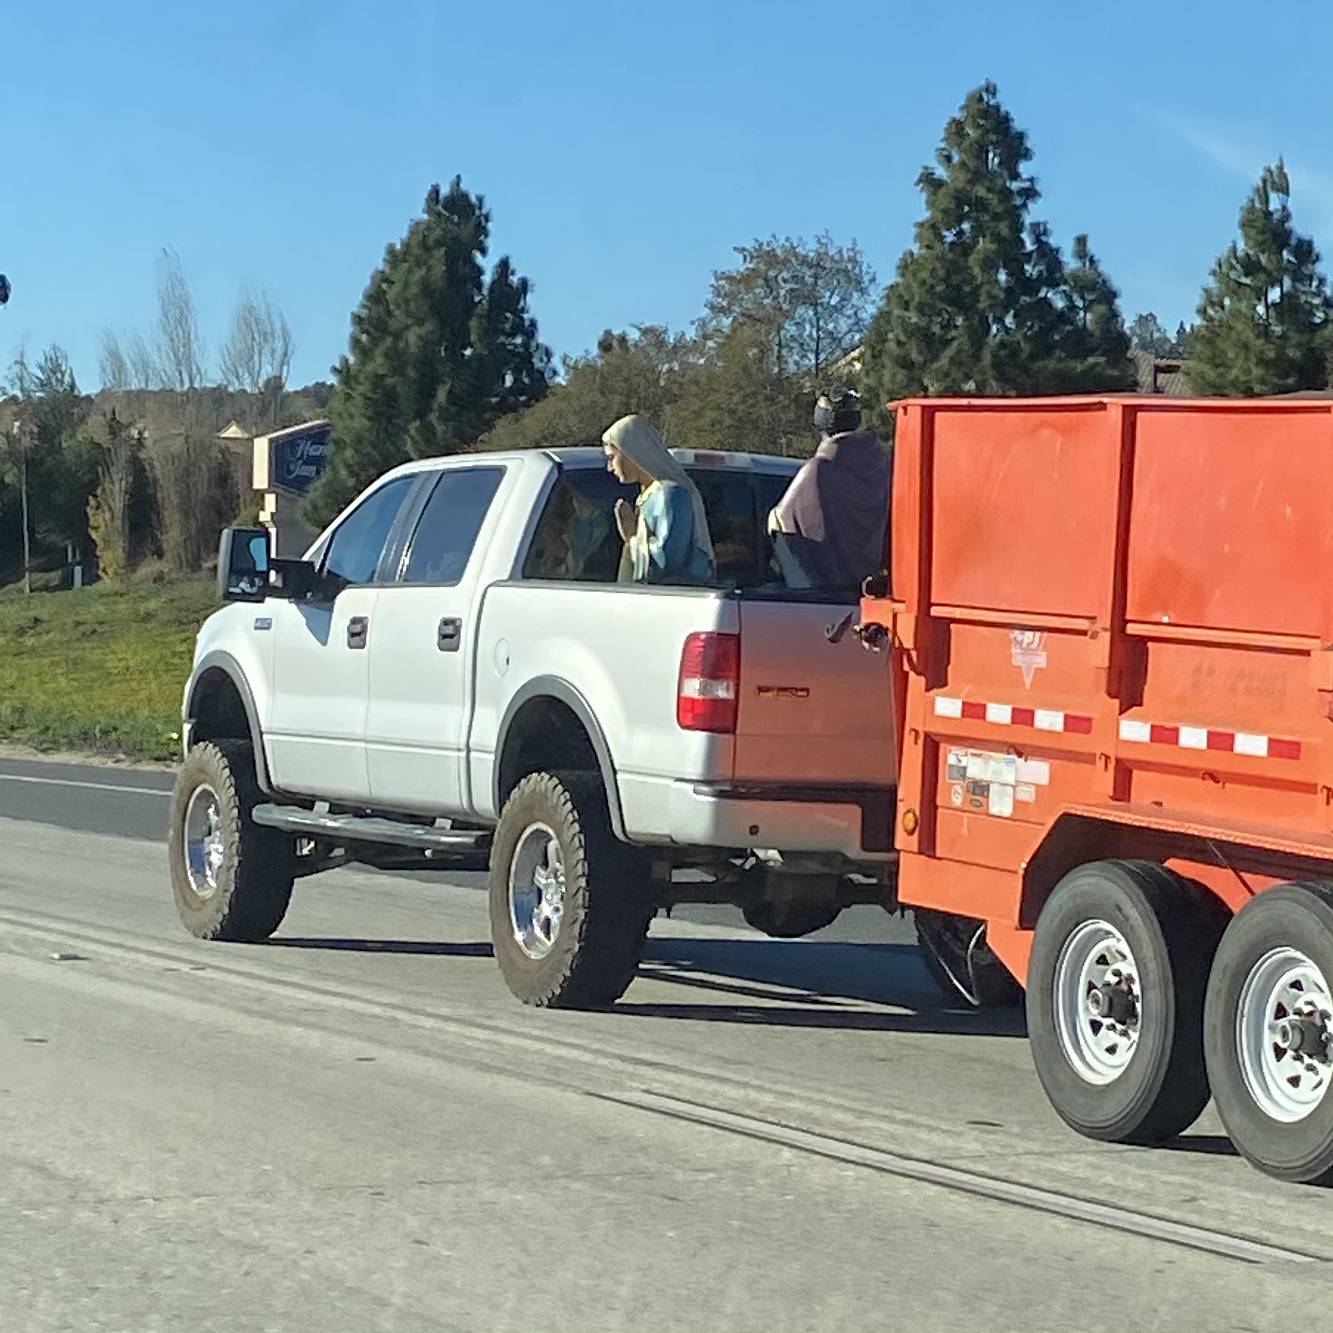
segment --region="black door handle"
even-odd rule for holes
[[[367,645],[369,617],[361,616],[355,616],[350,618],[347,624],[347,646],[352,649],[364,649]]]
[[[437,632],[437,646],[441,652],[457,652],[461,646],[462,630],[462,621],[457,618],[447,617],[440,620]]]

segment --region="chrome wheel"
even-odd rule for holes
[[[1284,1123],[1296,1123],[1314,1112],[1327,1094],[1333,1069],[1333,994],[1321,969],[1299,950],[1287,947],[1270,950],[1253,965],[1242,989],[1236,1014],[1235,1039],[1242,1077],[1248,1092],[1266,1116]]]
[[[537,823],[528,827],[519,838],[510,864],[508,880],[508,897],[510,921],[515,940],[526,955],[534,959],[544,958],[550,951],[558,936],[562,919],[566,884],[563,856],[558,838],[548,825]]]
[[[209,899],[217,893],[225,852],[221,807],[217,794],[209,785],[201,784],[191,795],[184,817],[183,849],[186,872],[193,892],[201,899]]]
[[[1124,936],[1106,921],[1095,919],[1082,922],[1066,939],[1056,966],[1054,981],[1054,1013],[1056,1030],[1063,1053],[1077,1074],[1088,1083],[1105,1086],[1122,1075],[1136,1051],[1141,1027],[1141,992],[1138,966]]]

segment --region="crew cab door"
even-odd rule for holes
[[[405,543],[396,578],[380,587],[375,612],[375,636],[369,652],[369,689],[366,721],[367,757],[371,796],[375,806],[434,814],[465,814],[464,740],[471,709],[476,624],[482,590],[474,573],[469,577],[487,543],[484,533],[506,470],[497,465],[451,466],[440,471]]]
[[[419,478],[400,474],[372,490],[342,519],[324,545],[321,563],[323,591],[314,600],[298,602],[270,599],[264,604],[275,637],[273,692],[265,732],[272,781],[283,791],[340,801],[367,803],[369,796],[365,735],[369,648],[378,633],[375,614],[379,583],[392,556],[400,515]]]

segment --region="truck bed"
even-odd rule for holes
[[[866,789],[891,789],[896,759],[887,661],[864,652],[851,635],[831,644],[826,631],[854,609],[845,602],[812,600],[808,594],[742,593],[683,587],[596,586],[513,581],[487,589],[477,644],[476,699],[468,748],[473,804],[481,815],[493,818],[494,741],[519,692],[537,682],[558,681],[579,693],[602,728],[618,782],[625,834],[635,841],[780,845],[781,836],[797,837],[801,847],[823,845],[834,818],[839,842],[856,851],[862,839],[861,799]],[[683,731],[676,716],[682,649],[690,634],[737,635],[741,647],[735,734]],[[769,798],[757,832],[737,789]],[[806,825],[800,820],[833,797],[841,808]],[[886,848],[888,812],[885,806],[875,841]],[[866,726],[865,699],[876,701],[876,725]],[[780,828],[774,827],[773,803],[782,804]]]

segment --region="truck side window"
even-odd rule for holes
[[[342,522],[333,533],[326,547],[324,561],[324,572],[345,587],[373,583],[386,544],[402,504],[418,478],[405,474],[392,480],[369,494]]]
[[[591,468],[567,471],[557,481],[540,518],[523,569],[523,578],[601,583],[616,583],[623,545],[614,525],[614,503],[621,497],[633,503],[635,490],[620,483],[606,471]]]
[[[503,477],[502,467],[452,468],[442,472],[423,510],[410,542],[403,579],[406,583],[449,585],[457,584],[464,575],[479,533]]]

